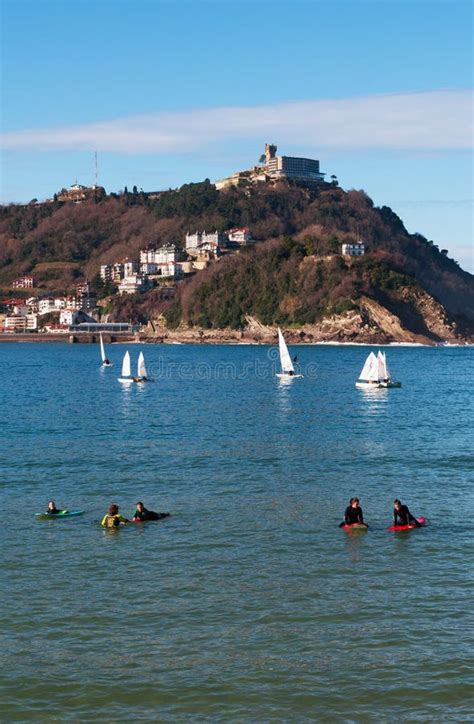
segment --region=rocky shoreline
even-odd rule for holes
[[[365,297],[360,299],[357,307],[341,314],[325,317],[317,323],[296,328],[282,327],[287,342],[291,344],[347,344],[380,345],[398,344],[435,346],[446,344],[461,346],[474,343],[474,336],[462,334],[455,322],[449,319],[443,307],[430,296],[423,292],[411,293],[409,299],[412,311],[411,328],[398,316],[371,298]],[[248,316],[243,329],[206,329],[181,325],[175,329],[168,328],[163,317],[153,320],[137,334],[103,333],[104,341],[108,343],[121,342],[125,343],[176,344],[251,344],[274,345],[277,340],[277,327],[264,325],[254,317]],[[13,333],[0,335],[0,342],[42,342],[46,341],[79,342],[98,342],[98,333],[72,332],[60,334]]]

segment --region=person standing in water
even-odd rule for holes
[[[108,513],[102,518],[101,525],[108,528],[117,527],[121,525],[129,522],[128,520],[119,514],[119,506],[115,504],[111,504],[109,508]]]
[[[404,526],[412,525],[416,527],[421,527],[421,525],[416,519],[410,512],[407,505],[403,505],[399,499],[394,499],[393,520],[393,525],[395,526],[400,525]]]
[[[346,525],[351,525],[356,523],[368,527],[368,525],[364,522],[363,517],[363,513],[358,497],[354,497],[350,499],[350,502],[345,511],[344,520],[339,527],[342,527]]]

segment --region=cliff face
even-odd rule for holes
[[[445,342],[456,344],[466,343],[472,340],[459,332],[456,323],[450,321],[443,307],[427,293],[420,290],[404,289],[401,295],[403,300],[404,320],[373,299],[362,297],[359,301],[357,308],[338,314],[327,316],[315,324],[307,324],[297,328],[285,328],[285,336],[291,343],[307,343],[330,342],[375,344],[388,344],[396,342],[411,344],[434,344]],[[256,342],[268,344],[274,343],[277,332],[277,326],[263,324],[256,318],[248,315],[241,330],[228,328],[218,329],[207,329],[182,325],[176,329],[169,329],[163,316],[154,320],[153,330],[149,330],[150,338],[157,337],[168,341],[221,343],[226,342]],[[406,320],[408,308],[411,312],[410,325]]]

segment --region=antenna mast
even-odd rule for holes
[[[98,157],[97,150],[96,150],[94,155],[95,157],[95,188],[99,187],[98,186]]]

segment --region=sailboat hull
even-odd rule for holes
[[[276,376],[281,379],[289,379],[287,380],[298,378],[302,378],[305,377],[301,374],[293,374],[291,375],[287,373],[277,373]]]
[[[148,379],[150,378],[134,377],[120,377],[119,376],[118,381],[124,384],[140,383],[141,384],[152,382],[154,380]]]
[[[357,381],[355,384],[356,387],[362,389],[374,389],[401,388],[401,382],[375,382]]]

